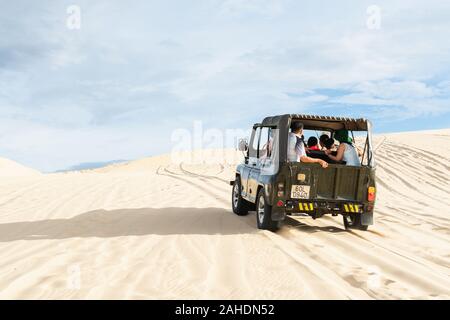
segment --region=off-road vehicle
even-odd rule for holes
[[[345,227],[366,230],[373,222],[376,189],[375,178],[375,166],[371,134],[371,124],[369,120],[338,117],[291,114],[264,118],[263,122],[254,125],[250,140],[240,140],[238,149],[244,152],[245,162],[237,166],[234,181],[229,182],[233,186],[232,195],[232,209],[236,215],[246,215],[250,211],[256,211],[257,228],[275,231],[287,215],[299,215],[310,216],[315,219],[327,214],[335,216],[342,215]],[[293,123],[297,121],[303,123],[305,139],[308,134],[318,136],[327,134],[332,138],[335,131],[342,129],[348,130],[359,153],[361,166],[351,166],[330,161],[327,169],[316,163],[288,162],[288,134]],[[322,151],[309,151],[307,157],[326,159],[326,154]]]

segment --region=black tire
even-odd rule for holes
[[[271,217],[272,210],[272,206],[269,205],[266,200],[265,195],[264,189],[260,189],[257,196],[256,207],[256,215],[257,225],[259,229],[275,231],[279,228],[279,221],[273,221]]]
[[[251,203],[242,198],[241,192],[242,190],[241,184],[240,177],[237,177],[233,185],[232,194],[232,208],[234,213],[240,216],[244,216],[248,214],[248,211],[251,210]]]
[[[367,231],[368,229],[368,225],[362,225],[361,222],[361,215],[359,214],[348,214],[343,216],[343,220],[345,228],[346,229],[358,229],[363,231]]]

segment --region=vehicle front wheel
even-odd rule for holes
[[[264,189],[261,189],[258,193],[257,197],[256,208],[256,213],[257,225],[259,229],[275,231],[279,228],[279,221],[273,221],[271,217],[272,210],[272,206],[271,206],[266,202]]]
[[[243,216],[247,215],[249,210],[251,209],[251,205],[249,202],[242,198],[241,193],[242,188],[241,186],[241,182],[239,177],[237,177],[233,185],[232,194],[232,208],[234,213],[238,215]]]
[[[361,222],[361,215],[359,214],[348,214],[343,216],[343,220],[345,228],[346,229],[357,229],[365,231],[369,230],[367,225],[362,225]]]

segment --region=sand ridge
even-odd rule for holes
[[[0,158],[0,178],[17,177],[35,177],[40,175],[41,173],[39,171],[29,168],[11,160],[4,158]]]

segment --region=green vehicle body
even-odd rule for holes
[[[244,215],[251,211],[256,210],[258,227],[262,229],[276,230],[284,219],[290,215],[308,215],[315,219],[327,214],[335,216],[342,215],[345,227],[366,230],[368,226],[373,224],[373,216],[375,200],[376,183],[370,120],[322,116],[288,114],[265,118],[262,122],[254,125],[252,135],[249,142],[246,146],[245,162],[237,166],[235,180],[230,182],[233,187],[232,203],[233,211],[239,215]],[[288,136],[291,124],[295,121],[302,122],[305,130],[316,130],[327,131],[331,133],[339,129],[346,129],[350,132],[361,132],[366,136],[361,140],[365,150],[361,159],[362,166],[348,166],[344,164],[330,163],[327,169],[316,163],[290,162],[287,158]],[[263,138],[259,137],[258,131],[265,132],[266,128],[276,133],[277,147],[273,149],[269,160],[260,161],[261,156],[260,151]],[[272,170],[264,170],[268,162]],[[301,193],[292,193],[293,188]],[[303,193],[306,188],[309,193]]]

